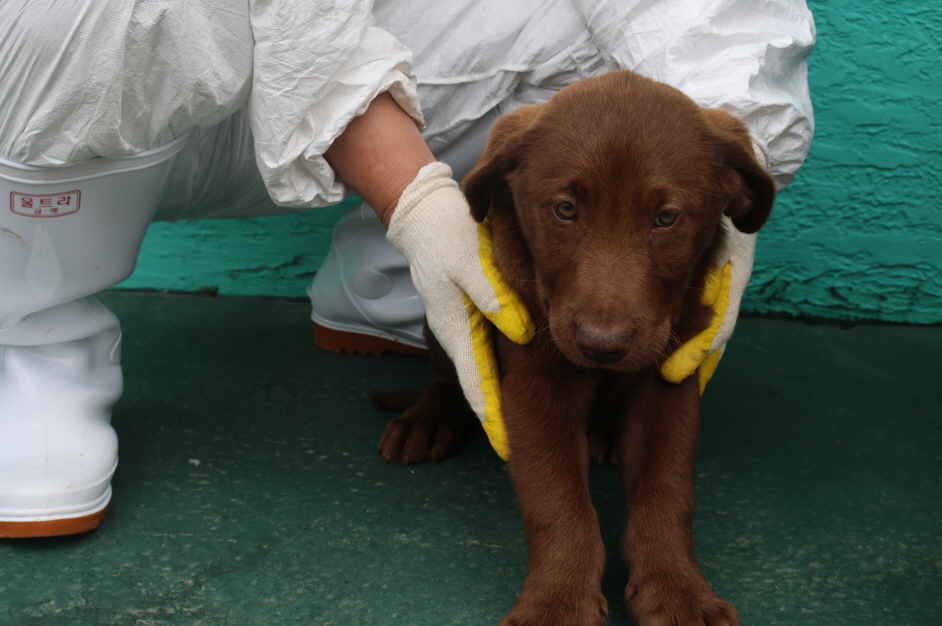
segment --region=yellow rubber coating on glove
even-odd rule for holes
[[[509,460],[510,451],[501,409],[500,378],[493,346],[493,328],[485,316],[466,295],[465,302],[468,312],[474,358],[480,379],[480,387],[483,395],[485,416],[482,425],[493,448],[504,461]]]
[[[718,366],[722,354],[721,350],[716,350],[705,357],[698,370],[699,374],[698,382],[700,395],[704,393],[707,384]]]
[[[500,309],[496,313],[482,312],[502,333],[516,343],[521,344],[529,343],[535,335],[535,326],[529,313],[517,294],[505,282],[493,261],[493,247],[488,220],[486,219],[478,225],[479,259],[485,276],[491,284],[496,294]]]
[[[701,395],[717,366],[720,356],[720,350],[710,352],[714,340],[723,321],[729,302],[732,271],[732,265],[730,261],[725,266],[711,270],[707,277],[700,303],[712,309],[713,317],[709,326],[679,347],[661,366],[661,377],[672,383],[679,383],[701,368],[699,380]]]
[[[531,341],[535,334],[535,326],[529,313],[519,296],[507,285],[493,261],[493,246],[488,219],[477,226],[480,265],[484,276],[488,279],[496,295],[499,308],[497,312],[482,312],[466,295],[465,304],[467,309],[474,357],[484,402],[484,417],[482,425],[494,450],[505,461],[509,460],[510,450],[501,408],[500,377],[493,346],[494,337],[493,326],[517,344],[525,344]]]
[[[725,312],[725,308],[722,310],[717,310],[717,303],[724,294],[724,288],[727,304],[731,278],[731,261],[722,267],[715,267],[711,269],[706,278],[700,300],[701,304],[711,308],[721,319]]]

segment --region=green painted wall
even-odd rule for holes
[[[356,198],[350,198],[341,205],[299,213],[271,217],[235,220],[208,220],[154,223],[150,226],[143,244],[137,267],[131,277],[117,287],[130,289],[150,289],[193,292],[209,289],[224,295],[258,295],[288,297],[305,297],[305,290],[327,253],[334,224],[353,205]]]
[[[743,304],[746,311],[767,314],[782,313],[851,320],[873,319],[922,323],[942,323],[942,195],[940,189],[942,150],[942,4],[936,0],[903,0],[890,3],[873,0],[845,3],[810,0],[818,30],[818,44],[810,60],[809,76],[818,129],[808,160],[795,182],[780,195],[771,223],[761,232],[753,279]],[[211,287],[223,294],[301,297],[327,250],[331,228],[345,207],[335,207],[298,214],[248,220],[157,223],[148,230],[136,273],[119,287],[193,291]]]
[[[779,312],[848,319],[874,319],[925,323],[942,321],[942,99],[942,3],[932,0],[840,2],[809,1],[818,29],[818,42],[809,62],[809,77],[817,128],[809,157],[794,183],[783,192],[768,228],[762,231],[752,283],[745,302],[745,309],[764,313]]]

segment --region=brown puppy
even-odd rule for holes
[[[510,446],[510,467],[530,546],[528,575],[519,599],[502,624],[597,625],[606,622],[607,604],[600,590],[605,553],[586,478],[590,453],[620,461],[629,513],[622,547],[631,573],[624,598],[640,626],[739,624],[735,609],[711,591],[693,555],[691,531],[694,503],[694,469],[700,418],[700,400],[696,375],[676,385],[661,379],[658,366],[683,342],[707,326],[712,313],[699,303],[704,280],[724,241],[723,214],[742,232],[756,232],[768,217],[775,193],[771,178],[755,160],[745,125],[722,111],[702,109],[677,90],[625,71],[577,82],[544,104],[523,107],[497,120],[482,158],[463,183],[476,220],[490,219],[497,266],[528,307],[539,329],[533,342],[521,347],[498,335],[503,410]],[[390,423],[379,447],[388,461],[405,463],[442,458],[454,450],[472,419],[469,409],[460,407],[461,393],[452,367],[433,341],[435,379],[418,404]]]

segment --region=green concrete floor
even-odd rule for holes
[[[110,291],[102,297],[124,322],[126,391],[113,417],[122,448],[111,512],[101,529],[80,537],[0,542],[0,623],[4,625],[381,625],[496,624],[512,605],[525,574],[525,540],[505,468],[480,434],[460,454],[440,464],[406,467],[385,465],[375,448],[388,417],[364,399],[372,389],[422,388],[428,368],[422,357],[332,355],[313,348],[305,303],[251,298],[205,298]],[[942,625],[942,327],[860,326],[848,329],[781,320],[745,319],[705,397],[705,419],[699,468],[696,543],[703,570],[718,593],[738,607],[744,625],[846,624],[851,625]],[[622,513],[617,471],[596,466],[592,484],[610,556],[605,583],[613,624],[631,623],[619,601],[627,572],[616,556]]]

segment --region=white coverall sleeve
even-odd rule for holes
[[[220,0],[1,0],[0,7],[0,157],[19,163],[44,167],[70,165],[98,157],[118,159],[159,147],[198,128],[180,161],[198,172],[182,172],[172,180],[191,187],[175,190],[173,197],[184,202],[207,195],[202,190],[240,185],[251,175],[253,198],[260,187],[256,172],[231,172],[230,164],[257,166],[270,195],[278,204],[299,209],[339,202],[347,191],[321,156],[354,117],[364,112],[374,97],[387,90],[419,126],[423,124],[411,68],[411,52],[385,30],[372,25],[372,0],[251,0],[246,4]],[[251,146],[240,124],[248,124],[254,137],[255,156],[219,154],[218,149]],[[162,213],[172,217],[201,217],[182,204]],[[239,139],[235,144],[215,141],[217,127]],[[255,207],[242,206],[237,215],[253,214]],[[270,212],[270,202],[259,202],[259,213]],[[195,178],[212,170],[212,179]]]
[[[412,53],[386,31],[375,26],[371,14],[372,2],[360,0],[342,0],[310,2],[256,0],[251,6],[251,24],[255,42],[253,83],[248,106],[248,117],[255,140],[257,165],[272,198],[279,205],[301,208],[323,206],[341,201],[348,190],[322,156],[353,118],[364,113],[375,97],[387,90],[420,127],[424,125],[411,68]]]
[[[814,44],[815,32],[812,15],[803,0],[574,0],[601,52],[613,66],[632,70],[680,89],[702,106],[725,109],[744,121],[766,154],[770,171],[779,190],[791,182],[804,160],[810,146],[814,127],[811,101],[808,89],[806,60]]]

